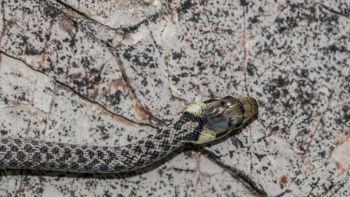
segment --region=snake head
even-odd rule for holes
[[[213,141],[231,132],[231,131],[239,129],[255,116],[258,112],[258,107],[257,102],[254,98],[250,97],[244,97],[236,98],[229,96],[225,97],[212,99],[202,102],[196,103],[188,108],[187,111],[196,115],[200,117],[204,121],[203,129],[200,134],[198,140],[193,143],[201,144]]]

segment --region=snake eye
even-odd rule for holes
[[[217,118],[212,119],[207,122],[207,128],[211,130],[219,132],[223,132],[227,130],[229,127],[229,119],[225,117],[222,116]]]

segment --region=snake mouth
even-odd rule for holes
[[[242,109],[244,120],[243,118],[243,123],[245,123],[249,120],[253,118],[258,112],[258,106],[257,102],[254,98],[250,97],[242,97],[238,98],[238,100],[240,103],[243,109],[243,111]]]

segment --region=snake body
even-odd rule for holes
[[[79,145],[53,142],[37,141],[39,140],[16,138],[0,138],[0,168],[42,170],[76,172],[99,173],[116,173],[130,171],[147,166],[187,143],[195,143],[200,144],[212,141],[233,130],[239,128],[256,114],[257,110],[256,101],[247,96],[249,102],[244,100],[240,101],[231,97],[236,102],[235,109],[231,111],[220,103],[222,99],[217,99],[193,104],[174,122],[160,131],[132,144],[116,147]],[[233,122],[237,122],[237,118],[240,120],[239,125],[229,125]],[[230,115],[225,114],[228,110]],[[224,107],[225,110],[220,111]]]

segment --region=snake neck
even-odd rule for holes
[[[172,124],[174,125],[170,125],[170,129],[171,131],[174,135],[173,139],[177,140],[174,142],[176,144],[177,141],[179,141],[183,143],[194,142],[198,140],[201,132],[203,130],[204,122],[201,118],[195,115],[188,112],[184,112],[181,117],[177,121]],[[165,131],[167,130],[166,128]]]
[[[119,158],[125,163],[130,164],[126,166],[121,166],[121,171],[129,171],[144,167],[150,165],[150,164],[159,160],[176,149],[184,145],[184,144],[193,142],[197,141],[202,130],[204,124],[201,118],[185,111],[179,119],[171,124],[167,127],[158,132],[154,135],[151,135],[133,144],[129,144],[125,146],[118,147],[116,152],[121,156]]]

